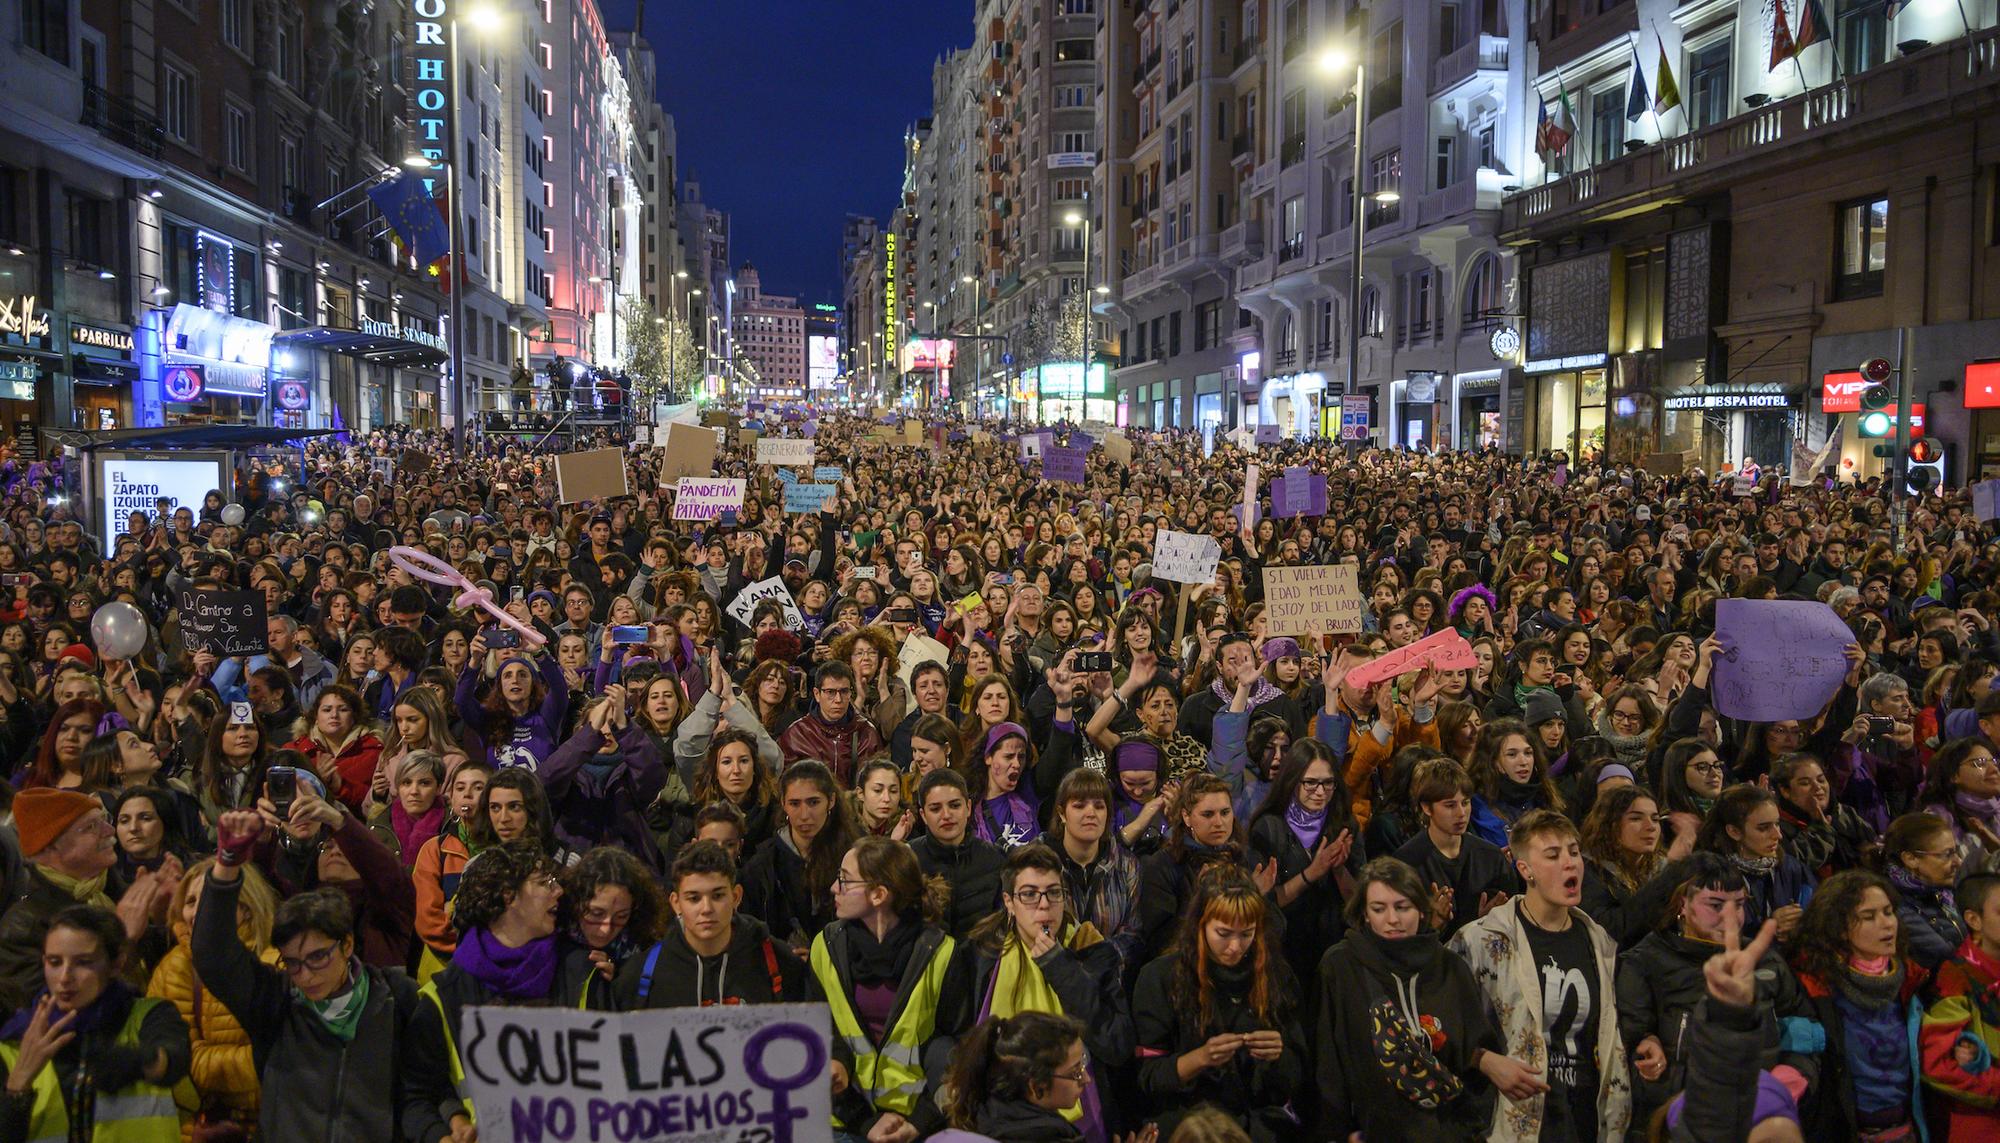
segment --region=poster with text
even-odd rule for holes
[[[1305,637],[1326,634],[1357,633],[1362,630],[1363,599],[1358,586],[1357,568],[1351,564],[1292,567],[1264,567],[1263,576],[1267,636]]]
[[[158,521],[157,502],[162,498],[169,499],[168,514],[184,506],[198,516],[206,493],[224,488],[224,467],[220,459],[139,459],[98,454],[98,485],[103,505],[99,529],[105,553],[116,551],[116,537],[125,533],[131,512],[145,512],[149,523]]]

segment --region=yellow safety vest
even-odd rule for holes
[[[433,979],[423,984],[419,990],[419,997],[428,1000],[437,1009],[446,1044],[449,1072],[455,1088],[459,1093],[465,1114],[476,1125],[476,1113],[473,1103],[463,1090],[465,1075],[460,1055],[456,1046],[455,1033]],[[582,1010],[587,1008],[590,989],[596,974],[594,968],[581,990],[577,1009]]]
[[[826,994],[835,1034],[846,1042],[856,1060],[851,1083],[878,1112],[893,1112],[910,1119],[925,1084],[921,1055],[926,1042],[932,1038],[942,989],[955,947],[952,937],[942,936],[923,973],[879,1047],[871,1041],[858,1020],[822,934],[815,937],[810,954],[810,967]],[[833,1126],[845,1127],[836,1114]]]
[[[93,1143],[180,1143],[182,1114],[176,1103],[176,1089],[141,1080],[119,1091],[97,1093],[94,1103]],[[67,1143],[70,1136],[67,1107],[54,1066],[45,1066],[32,1081],[33,1106],[27,1143]],[[141,1024],[151,1008],[165,1000],[142,996],[134,1001],[114,1041],[123,1046],[138,1047]],[[19,1041],[0,1042],[0,1060],[10,1072],[21,1053]],[[184,1079],[181,1084],[192,1097],[192,1087]]]

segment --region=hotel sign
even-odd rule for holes
[[[1789,408],[1794,402],[1792,396],[1783,392],[1757,391],[1728,391],[1724,390],[1667,396],[1662,401],[1662,407],[1669,411],[1700,410],[1768,410]]]
[[[50,319],[46,309],[36,314],[36,295],[23,295],[14,297],[0,297],[0,334],[15,335],[27,339],[46,338],[50,332]]]
[[[412,9],[415,19],[415,35],[412,43],[413,87],[416,112],[417,143],[422,154],[436,164],[459,157],[447,154],[449,135],[449,46],[445,33],[452,20],[450,0],[413,0]],[[436,195],[434,174],[426,174],[425,182],[427,192]]]
[[[892,353],[900,343],[898,313],[898,282],[896,266],[897,246],[896,235],[892,232],[884,233],[885,253],[884,339],[885,353]]]
[[[415,326],[399,326],[361,316],[359,320],[359,332],[370,336],[396,338],[427,346],[442,352],[449,352],[445,339],[439,335]]]

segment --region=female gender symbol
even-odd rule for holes
[[[757,1117],[756,1122],[770,1125],[774,1143],[792,1143],[792,1121],[808,1117],[806,1108],[793,1108],[788,1093],[820,1079],[828,1063],[829,1053],[824,1039],[810,1027],[796,1023],[779,1023],[762,1027],[750,1036],[743,1046],[743,1065],[753,1081],[773,1093],[771,1111]],[[805,1062],[795,1075],[778,1077],[767,1072],[764,1065],[765,1053],[773,1043],[783,1040],[796,1043],[805,1049]]]
[[[454,589],[457,593],[452,604],[459,609],[481,608],[496,621],[516,631],[533,647],[546,644],[546,639],[532,626],[521,622],[494,603],[490,592],[476,586],[455,569],[422,549],[406,546],[397,546],[389,549],[387,553],[394,564],[415,578]]]

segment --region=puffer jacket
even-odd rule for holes
[[[472,855],[460,823],[447,817],[443,830],[435,837],[424,842],[411,869],[416,902],[415,924],[417,935],[429,949],[441,958],[448,958],[455,949],[458,933],[451,919],[450,906],[465,866]]]
[[[197,979],[189,936],[184,934],[153,971],[146,995],[172,1001],[189,1027],[192,1053],[189,1077],[201,1099],[201,1108],[247,1126],[258,1123],[261,1085],[249,1036],[229,1008]],[[266,946],[257,955],[262,963],[276,967],[277,951]],[[182,1124],[182,1139],[192,1143],[194,1126],[191,1119]],[[238,925],[238,934],[248,946],[254,937],[247,926]]]
[[[317,776],[326,782],[333,797],[346,804],[351,811],[360,814],[368,798],[383,749],[383,742],[375,735],[357,727],[342,744],[328,744],[314,731],[287,743],[285,748],[298,751],[307,757]]]

